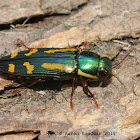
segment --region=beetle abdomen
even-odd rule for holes
[[[59,77],[62,75],[70,74],[75,71],[76,67],[76,63],[75,59],[77,52],[78,51],[74,48],[58,49],[54,48],[52,49],[40,48],[38,49],[33,49],[12,54],[7,56],[0,59],[0,72],[12,75],[27,76],[44,76],[55,77]]]

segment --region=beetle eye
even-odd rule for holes
[[[98,72],[98,77],[99,75],[100,79],[107,79],[109,76],[109,74],[107,70],[103,67],[101,67]]]

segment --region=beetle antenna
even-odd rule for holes
[[[113,62],[119,55],[122,50],[123,49],[119,49],[118,53],[111,59],[111,62]]]
[[[130,54],[134,49],[135,48],[131,49],[129,53],[116,65],[111,69],[113,69],[120,65]],[[113,76],[113,75],[112,74],[112,76]]]

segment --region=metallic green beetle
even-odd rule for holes
[[[54,48],[36,48],[38,49],[33,48],[35,49],[31,49],[24,51],[23,51],[16,53],[0,58],[0,74],[3,75],[7,75],[14,78],[21,77],[28,78],[33,77],[36,79],[47,79],[62,80],[73,79],[72,89],[71,96],[70,105],[72,109],[73,107],[72,98],[74,91],[75,86],[75,82],[79,79],[82,79],[82,83],[84,88],[89,92],[93,99],[97,108],[99,107],[97,102],[94,97],[94,96],[88,88],[88,87],[87,83],[85,79],[90,79],[98,81],[99,80],[101,81],[109,79],[112,75],[112,66],[111,62],[108,58],[104,57],[101,57],[97,54],[93,52],[88,51],[84,51],[80,52],[78,49],[74,48],[60,48],[62,49]]]

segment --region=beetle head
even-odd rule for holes
[[[111,78],[112,74],[112,67],[111,60],[109,58],[105,57],[101,57],[99,63],[97,75],[99,79],[99,80],[103,81],[108,79]]]

